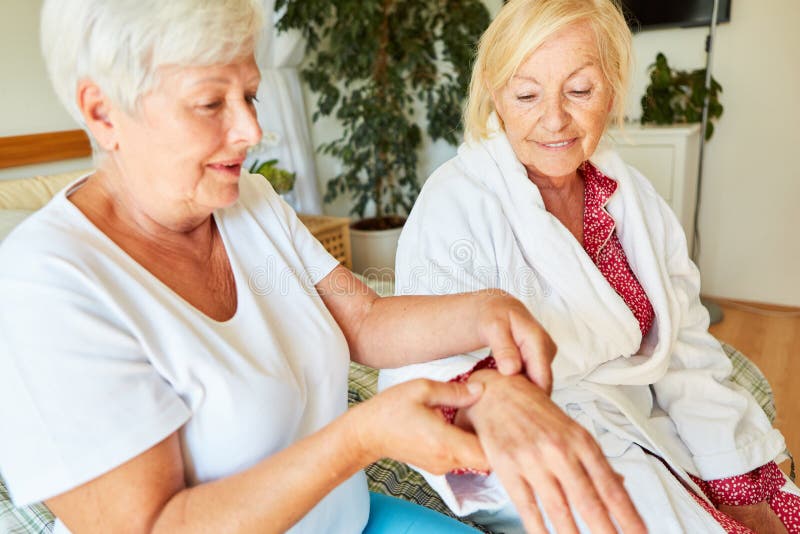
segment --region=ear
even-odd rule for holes
[[[616,98],[616,96],[612,95],[612,97],[610,98],[607,110],[608,114],[609,113],[613,110]]]
[[[78,107],[88,128],[99,146],[106,151],[114,151],[118,146],[117,131],[111,118],[114,106],[99,86],[89,79],[79,80],[76,98]]]

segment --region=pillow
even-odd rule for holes
[[[17,225],[34,212],[34,210],[0,210],[0,242],[2,242],[5,238]]]
[[[45,205],[55,194],[80,176],[88,174],[91,170],[80,170],[61,174],[9,180],[0,180],[0,209],[38,209]]]

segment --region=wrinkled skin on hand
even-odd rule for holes
[[[503,376],[493,370],[483,370],[472,374],[470,381],[484,384],[485,390],[480,400],[470,407],[460,410],[456,420],[456,424],[474,428],[492,468],[500,479],[513,502],[527,531],[533,533],[547,533],[537,499],[558,533],[578,533],[571,511],[578,513],[593,533],[617,533],[612,517],[625,533],[645,533],[646,529],[623,485],[621,476],[613,471],[593,437],[552,402],[546,393],[522,375]]]

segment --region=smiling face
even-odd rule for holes
[[[605,129],[613,102],[612,90],[601,69],[600,57],[592,28],[584,21],[566,27],[550,37],[526,59],[506,85],[492,94],[494,104],[517,158],[524,164],[531,180],[556,180],[575,176],[578,166],[592,155]]]
[[[240,171],[248,147],[260,141],[261,131],[256,119],[254,103],[260,75],[253,56],[227,65],[201,67],[166,67],[160,73],[160,79],[155,89],[142,98],[137,112],[129,114],[115,107],[108,114],[114,130],[114,148],[109,151],[109,161],[119,178],[119,187],[136,208],[155,220],[176,221],[207,217],[214,209],[230,205],[237,200]]]

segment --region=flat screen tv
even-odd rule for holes
[[[702,26],[710,23],[714,4],[714,0],[622,0],[622,5],[633,31],[662,28]],[[719,0],[718,22],[730,22],[731,0]]]

